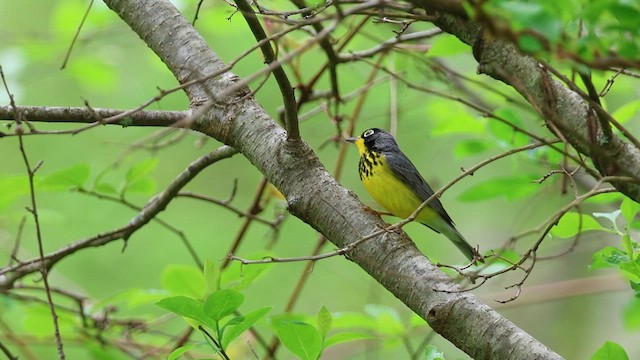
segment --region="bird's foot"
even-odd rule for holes
[[[477,262],[484,263],[485,263],[484,258],[485,258],[479,251],[479,245],[473,249],[473,258],[472,263],[473,265],[477,265]]]
[[[399,227],[393,227],[393,224],[384,223],[386,224],[384,225],[376,224],[380,229],[388,233],[400,234],[402,233],[402,229]]]
[[[375,210],[368,206],[365,206],[364,210],[375,215],[381,216],[383,215],[387,215],[392,216],[392,214],[388,212],[383,212]]]

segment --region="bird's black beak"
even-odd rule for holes
[[[348,138],[344,138],[344,140],[351,143],[355,143],[358,138],[356,137],[350,137]]]

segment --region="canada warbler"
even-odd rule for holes
[[[373,128],[365,131],[357,138],[348,138],[347,141],[355,143],[360,153],[359,170],[360,178],[364,186],[373,199],[387,211],[396,217],[407,218],[427,199],[435,193],[426,182],[412,163],[399,148],[392,135],[378,128]],[[470,261],[482,260],[477,250],[472,247],[456,229],[452,220],[437,197],[431,201],[417,216],[415,220],[444,235],[452,241]]]

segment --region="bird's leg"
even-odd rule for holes
[[[385,221],[385,226],[378,224],[376,224],[380,229],[388,233],[402,234],[402,229],[399,227],[394,228],[390,229],[388,228],[393,224],[386,223]]]
[[[393,224],[390,224],[385,222],[385,226],[379,225],[380,224],[377,225],[380,229],[385,231],[388,233],[394,233],[399,234],[402,232],[401,228],[389,229],[387,228]],[[392,216],[394,215],[388,212],[383,212],[375,210],[370,207],[365,205],[365,206],[364,210],[375,215],[380,216],[385,215]]]
[[[383,212],[375,210],[370,207],[365,205],[365,206],[364,210],[371,213],[375,215],[381,216],[384,215],[393,216],[391,213],[387,212]]]
[[[481,263],[485,263],[484,258],[484,257],[479,251],[479,246],[477,246],[477,247],[473,249],[473,258],[472,262],[475,266],[476,265],[476,261]]]

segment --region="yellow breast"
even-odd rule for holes
[[[422,202],[415,193],[399,179],[395,175],[388,166],[386,160],[383,155],[368,151],[365,151],[361,157],[359,170],[362,183],[367,191],[379,205],[396,217],[405,218],[412,214]],[[430,219],[437,216],[434,210],[427,207],[419,214],[418,221],[428,223]]]

